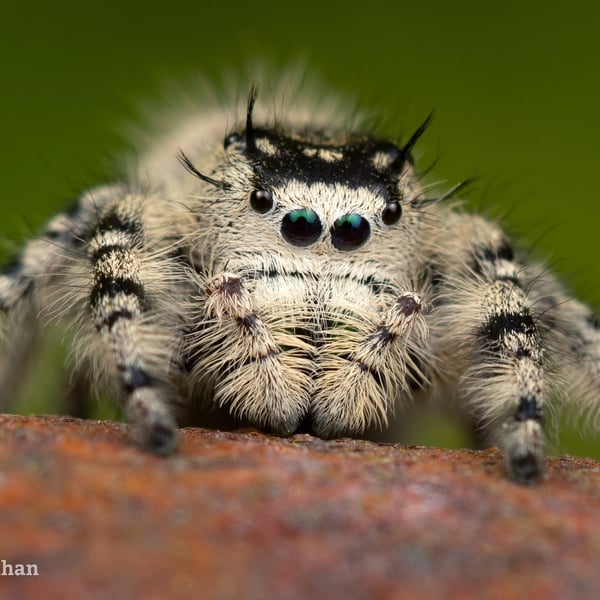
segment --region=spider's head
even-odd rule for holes
[[[224,190],[236,202],[239,198],[240,222],[261,239],[248,241],[289,252],[304,252],[304,248],[312,253],[338,255],[340,259],[352,252],[378,252],[378,246],[389,248],[390,230],[397,229],[406,248],[410,248],[422,195],[411,161],[411,149],[427,126],[429,118],[403,146],[384,139],[352,133],[331,134],[315,128],[294,129],[281,126],[254,125],[252,115],[256,94],[251,93],[248,104],[245,128],[227,135],[223,143],[225,159],[215,173],[216,179],[197,173],[198,177]]]
[[[317,131],[303,137],[270,129],[253,129],[249,145],[247,131],[227,136],[226,147],[237,146],[252,166],[251,189],[248,196],[249,207],[257,214],[267,216],[277,214],[280,222],[279,228],[282,239],[293,246],[307,247],[320,242],[330,244],[339,251],[352,251],[367,243],[374,227],[391,227],[401,219],[403,198],[400,181],[408,164],[401,149],[391,143],[367,138],[352,138],[342,142],[327,139]]]

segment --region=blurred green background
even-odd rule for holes
[[[119,127],[136,118],[139,106],[163,93],[163,82],[200,73],[218,79],[223,70],[237,67],[258,56],[282,67],[301,57],[334,87],[356,93],[365,107],[377,106],[388,116],[390,134],[413,130],[433,108],[437,109],[434,124],[420,143],[419,165],[426,166],[439,157],[434,178],[452,184],[474,175],[480,178],[468,198],[473,208],[503,218],[509,230],[539,257],[547,258],[581,298],[600,308],[598,219],[600,211],[597,183],[598,138],[600,133],[599,28],[600,8],[588,2],[500,2],[423,0],[419,2],[332,2],[308,0],[288,4],[256,1],[200,2],[64,2],[4,3],[0,20],[1,133],[0,226],[5,258],[13,245],[37,230],[56,211],[83,188],[109,178],[108,158],[127,148]],[[56,349],[51,356],[52,367],[38,368],[29,380],[22,402],[22,411],[46,411],[62,380],[57,373],[64,356]],[[411,417],[410,442],[461,445],[451,424],[430,413]],[[600,455],[600,446],[580,441],[576,428],[567,431],[556,451]]]

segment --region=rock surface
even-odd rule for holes
[[[600,568],[600,462],[566,457],[549,459],[542,483],[522,488],[507,479],[498,450],[476,452],[377,444],[347,439],[324,441],[303,434],[284,439],[253,432],[231,433],[198,429],[182,429],[180,452],[166,460],[148,455],[133,446],[127,425],[59,417],[0,416],[0,559],[11,565],[36,564],[38,577],[0,576],[0,598],[90,599],[165,598],[239,599],[399,598],[582,599],[599,597]]]

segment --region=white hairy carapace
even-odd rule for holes
[[[426,195],[411,163],[411,150],[428,122],[402,144],[370,134],[337,102],[288,93],[288,102],[276,106],[252,92],[240,118],[240,105],[209,108],[184,120],[144,149],[124,182],[88,191],[47,226],[0,275],[0,308],[16,326],[7,328],[7,356],[36,326],[60,317],[75,329],[78,365],[122,400],[127,417],[137,425],[142,445],[164,455],[175,450],[177,418],[198,400],[223,406],[234,416],[283,435],[307,429],[323,437],[362,433],[367,427],[384,426],[395,406],[415,390],[430,390],[439,381],[487,426],[503,448],[510,474],[518,481],[534,481],[541,472],[544,445],[543,424],[549,398],[566,389],[572,401],[593,410],[600,387],[600,334],[597,320],[584,305],[566,296],[560,285],[539,266],[520,263],[502,229],[483,218],[463,213]]]

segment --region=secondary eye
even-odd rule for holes
[[[226,149],[233,144],[236,143],[240,141],[240,134],[236,133],[231,133],[233,134],[230,134],[225,138],[223,143],[224,149]]]
[[[340,250],[348,251],[358,247],[364,243],[369,238],[370,232],[370,227],[369,223],[365,218],[358,214],[349,214],[341,217],[335,221],[331,230],[332,242],[335,247]]]
[[[402,214],[402,210],[400,205],[398,201],[392,201],[387,203],[385,208],[383,209],[381,217],[384,224],[388,225],[392,225],[398,222]]]
[[[262,189],[257,190],[253,190],[250,195],[250,204],[253,209],[257,212],[263,214],[267,212],[272,209],[274,203],[272,195],[270,191]]]

